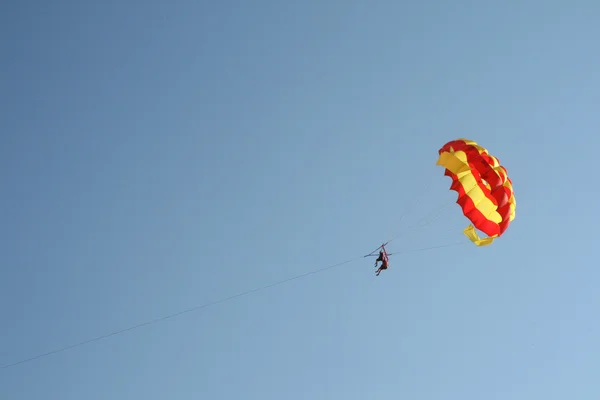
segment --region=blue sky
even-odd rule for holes
[[[370,1],[308,1],[48,2],[7,2],[0,17],[1,75],[0,161],[1,195],[0,307],[2,318],[0,364],[4,365],[350,259],[348,264],[70,350],[0,370],[0,398],[9,400],[70,399],[374,399],[598,399],[600,334],[595,201],[600,194],[592,176],[599,140],[600,4],[592,1],[418,2]],[[441,168],[435,166],[438,150],[445,142],[462,136],[477,141],[500,159],[512,178],[517,199],[517,217],[505,235],[492,246],[480,249],[466,242],[460,231],[466,226]],[[392,257],[392,268],[375,279],[371,259],[359,259],[388,238],[405,233],[389,245],[390,251],[409,251]],[[441,209],[438,219],[414,233],[408,230],[420,218]],[[463,241],[460,245],[417,252],[410,251]]]

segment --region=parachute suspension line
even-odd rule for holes
[[[431,212],[421,219],[418,224],[414,225],[412,229],[409,232],[412,232],[430,224],[431,223],[439,219],[442,214],[442,211],[447,208],[456,204],[456,200],[450,200],[443,203],[438,209]],[[477,183],[470,187],[467,192],[479,185]],[[424,222],[424,224],[421,223]]]
[[[425,251],[443,248],[456,246],[461,245],[465,245],[470,243],[470,241],[466,240],[461,240],[463,241],[458,241],[453,243],[428,247],[422,248],[413,249],[405,250],[398,251],[393,253],[389,253],[388,256],[396,255],[400,254],[416,252]]]
[[[411,212],[417,202],[418,198],[422,196],[417,195],[420,194],[427,194],[428,192],[432,187],[435,182],[436,184],[438,180],[442,180],[443,176],[438,176],[437,178],[433,179],[422,188],[422,190],[418,191],[412,199],[410,203],[408,208],[406,208],[404,213],[402,213],[398,223],[401,223],[405,216],[410,212]]]
[[[428,225],[438,219],[443,215],[442,211],[452,205],[453,205],[453,202],[445,202],[440,205],[437,209],[429,213],[424,217],[416,224],[411,227],[411,231],[417,230]],[[404,232],[407,233],[409,232]]]
[[[419,230],[429,225],[439,219],[443,215],[442,211],[446,208],[454,204],[454,202],[446,202],[441,205],[436,209],[432,211],[422,218],[415,224],[411,226],[406,230],[395,236],[391,238],[368,254],[363,257],[369,257],[374,256],[376,252],[386,246],[391,242],[405,235]],[[456,231],[460,229],[457,228],[453,228],[444,232]],[[388,255],[399,254],[398,251],[394,253],[388,253]],[[441,246],[446,247],[447,245]],[[459,244],[463,242],[457,243]],[[456,243],[452,245],[456,245]]]
[[[442,212],[445,208],[449,207],[452,203],[447,204],[445,203],[440,206],[435,210],[431,212],[424,217],[420,219],[417,223],[411,226],[406,230],[400,233],[389,240],[388,243],[408,234],[424,228],[438,219],[443,215]]]
[[[418,222],[402,232],[386,241],[383,245],[379,247],[369,254],[364,257],[372,256],[375,252],[393,241],[409,233],[412,233],[421,229],[429,225],[439,219],[443,214],[443,210],[457,203],[456,200],[448,200],[450,201],[445,201],[437,208],[431,211],[418,221]],[[462,230],[465,228],[453,228],[446,231],[447,232]],[[467,190],[467,192],[476,187],[479,183],[475,183],[472,187]],[[430,187],[436,180],[432,180],[426,187]],[[399,251],[394,253],[388,253],[388,255],[399,254]],[[439,179],[445,178],[445,175],[441,175]],[[413,206],[414,204],[416,199],[413,199]],[[402,216],[402,217],[406,215],[406,211]],[[444,245],[441,247],[446,247],[449,245]],[[460,242],[457,244],[461,244],[464,242]],[[468,241],[463,243],[469,243]]]
[[[364,258],[369,257],[374,255],[374,253],[381,249],[389,243],[390,242],[387,242],[378,247],[368,254],[363,256]]]
[[[442,175],[435,178],[422,185],[421,190],[416,191],[415,195],[410,198],[409,205],[401,215],[398,221],[398,226],[402,221],[412,210],[417,202],[422,196],[426,195],[432,187],[437,181],[441,180],[445,177]],[[374,255],[377,251],[381,249],[389,243],[394,240],[408,232],[404,232],[400,234],[395,236],[390,235],[388,240],[368,254],[363,257],[369,257]]]
[[[416,231],[432,223],[437,220],[443,215],[443,211],[447,208],[457,203],[455,200],[449,200],[443,202],[440,206],[435,209],[431,211],[422,218],[415,224],[411,226],[405,231],[397,235],[388,241],[388,243],[396,239],[405,235]]]
[[[409,205],[401,215],[398,221],[399,226],[403,220],[412,210],[418,201],[422,196],[427,195],[432,186],[444,177],[443,175],[435,178],[429,181],[429,182],[422,186],[421,190],[418,190],[415,194],[410,200]],[[383,245],[387,244],[402,235],[402,234],[395,236],[392,234],[388,240]],[[375,251],[376,251],[382,247],[378,247]]]

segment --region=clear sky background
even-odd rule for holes
[[[600,345],[597,187],[595,175],[600,137],[600,4],[596,1],[283,1],[22,1],[5,1],[0,14],[0,203],[0,362],[2,366],[350,259],[350,263],[73,349],[0,370],[1,400],[363,399],[552,400],[600,398]],[[502,238],[486,249],[467,243],[461,231],[466,225],[441,168],[435,166],[439,147],[460,136],[475,140],[499,158],[514,181],[518,216]],[[391,252],[463,244],[392,256],[392,268],[375,278],[372,259],[359,258],[387,239],[405,233],[388,245]],[[439,217],[416,232],[408,229],[421,218],[440,210]]]

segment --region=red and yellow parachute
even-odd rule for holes
[[[478,246],[483,246],[491,244],[495,238],[500,237],[506,230],[515,217],[516,203],[511,181],[505,169],[496,157],[488,154],[487,150],[473,141],[465,139],[457,139],[447,143],[440,149],[437,164],[445,168],[445,175],[451,177],[452,181],[450,188],[458,193],[458,198],[456,202],[462,209],[463,214],[472,222],[463,232],[470,240]],[[485,233],[488,237],[480,238],[475,229]]]

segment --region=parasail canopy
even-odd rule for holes
[[[487,150],[473,141],[465,139],[457,139],[447,143],[440,149],[437,164],[445,168],[445,175],[450,177],[452,181],[450,188],[458,193],[457,203],[461,208],[464,215],[472,223],[462,231],[476,246],[484,246],[490,244],[504,233],[515,216],[516,202],[511,181],[506,170],[497,158],[489,154]],[[476,230],[486,233],[487,237],[480,237]]]

